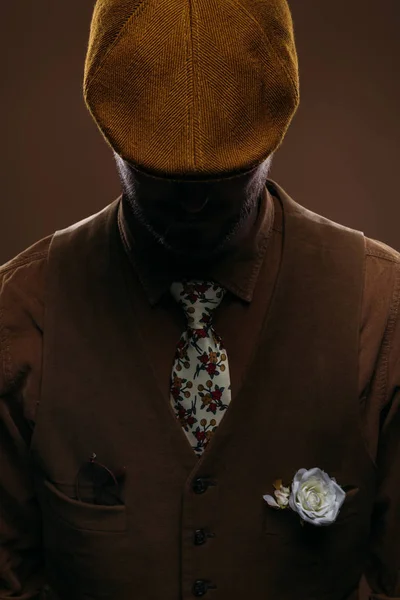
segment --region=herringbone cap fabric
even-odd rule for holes
[[[205,180],[245,173],[255,168],[280,146],[299,103],[299,76],[292,17],[286,0],[97,0],[92,19],[84,75],[84,98],[87,106],[104,137],[117,154],[145,173],[158,177],[197,180]]]

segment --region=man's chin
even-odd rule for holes
[[[216,249],[210,247],[209,245],[192,247],[194,245],[173,244],[169,244],[166,242],[162,242],[164,247],[174,259],[182,263],[200,263],[212,260],[217,254]]]
[[[168,233],[158,237],[159,244],[170,254],[173,259],[183,264],[190,264],[209,263],[218,259],[229,251],[229,247],[234,229],[233,227],[225,228],[225,231],[201,231],[201,229],[196,227],[192,227],[179,230],[179,236],[177,231],[169,231]]]
[[[221,242],[217,241],[213,243],[209,240],[203,239],[194,241],[193,239],[185,241],[181,240],[177,241],[177,240],[170,241],[166,239],[161,239],[160,243],[173,259],[182,264],[201,264],[210,262],[216,259],[220,253]]]

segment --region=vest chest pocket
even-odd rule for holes
[[[291,583],[295,580],[299,590],[306,590],[304,597],[327,599],[343,597],[343,590],[355,587],[362,571],[369,530],[369,520],[368,511],[359,488],[356,487],[348,492],[335,521],[329,525],[322,526],[306,522],[302,525],[300,521],[300,515],[291,509],[273,509],[265,503],[264,510],[263,535],[266,560],[273,561],[273,571],[276,585],[282,585],[282,595],[289,594]],[[286,577],[289,571],[290,578]]]
[[[284,509],[273,509],[265,503],[263,524],[266,552],[273,552],[277,558],[285,563],[290,559],[297,566],[299,577],[302,572],[320,574],[327,565],[334,563],[338,565],[354,565],[363,552],[368,535],[368,521],[365,517],[365,510],[361,510],[359,488],[356,487],[348,492],[335,521],[329,525],[317,525],[307,522],[301,524],[299,514],[290,508]]]
[[[43,509],[62,522],[67,526],[79,530],[87,531],[110,532],[122,532],[126,530],[127,524],[126,508],[124,505],[108,506],[98,505],[79,501],[69,497],[62,492],[51,482],[45,479],[42,486]]]
[[[76,500],[64,494],[51,482],[45,479],[40,484],[38,492],[42,510],[43,532],[43,543],[45,551],[50,583],[61,598],[72,597],[79,600],[84,592],[92,598],[103,597],[104,589],[113,597],[123,597],[123,591],[127,586],[131,566],[128,545],[127,520],[127,510],[125,505],[107,506],[91,504]]]

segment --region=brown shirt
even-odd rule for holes
[[[40,396],[43,320],[45,307],[44,288],[47,255],[51,236],[47,236],[0,268],[0,490],[0,600],[10,596],[26,600],[35,597],[43,579],[40,545],[40,514],[36,504],[28,464],[30,441]],[[372,459],[379,467],[382,495],[387,501],[384,507],[380,506],[382,524],[371,538],[369,561],[365,571],[371,588],[382,599],[400,597],[400,317],[400,253],[381,242],[365,237],[365,282],[360,330],[359,371],[360,425],[364,433],[366,447]],[[261,328],[261,322],[273,290],[280,263],[283,234],[281,205],[276,187],[270,186],[265,192],[256,223],[247,240],[231,255],[213,266],[208,275],[229,290],[215,316],[214,326],[223,339],[228,352],[233,399],[241,385]],[[134,268],[143,285],[143,293],[135,298],[135,306],[145,330],[144,342],[153,361],[153,370],[165,397],[169,402],[169,378],[176,344],[185,326],[185,317],[167,290],[176,273],[154,260],[151,251],[138,245],[127,225],[125,205],[121,202],[119,215],[122,238]],[[262,280],[257,276],[262,262],[266,260],[268,277]],[[398,581],[387,581],[386,572],[398,572]],[[263,293],[254,295],[258,302],[253,301],[254,286],[259,286]]]

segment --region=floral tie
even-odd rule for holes
[[[215,332],[212,325],[212,314],[219,305],[225,293],[224,289],[212,282],[191,281],[189,282],[174,282],[171,286],[171,293],[184,309],[187,319],[187,330],[182,334],[177,347],[171,377],[171,402],[175,413],[180,422],[193,449],[199,458],[216,430],[230,402],[231,396],[229,370],[227,353],[223,346],[221,338]]]

